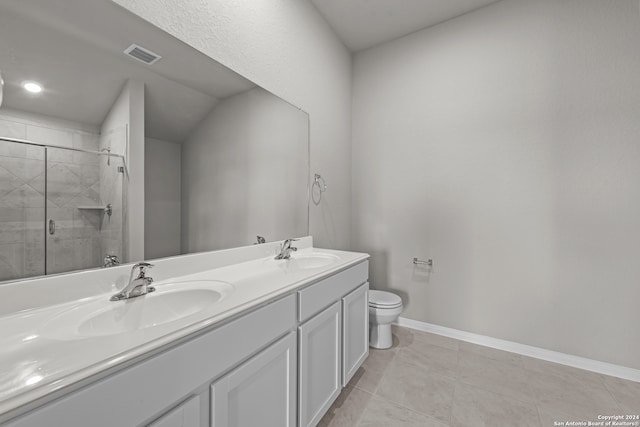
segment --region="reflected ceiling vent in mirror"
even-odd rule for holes
[[[123,52],[127,55],[137,60],[146,64],[151,65],[158,61],[162,57],[155,53],[136,44],[132,44]]]

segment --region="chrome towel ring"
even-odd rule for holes
[[[318,205],[322,199],[322,195],[327,189],[326,181],[324,179],[321,175],[316,173],[314,175],[314,179],[311,190],[311,193],[314,204]],[[318,190],[317,195],[317,201],[316,196],[315,190],[316,186]]]

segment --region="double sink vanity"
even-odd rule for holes
[[[248,246],[257,232],[273,240],[309,234],[311,198],[322,177],[310,171],[310,115],[136,14],[116,1],[51,0],[0,1],[0,62],[7,90],[0,108],[0,232],[0,392],[0,426],[5,427],[193,427],[260,426],[315,426],[368,354],[368,254],[316,249],[310,236],[284,245],[282,240]],[[34,76],[41,79],[39,96],[19,89]],[[118,264],[146,258],[152,265]]]
[[[127,288],[131,265],[0,285],[0,424],[9,427],[61,426],[151,426],[155,427],[254,426],[315,426],[368,355],[368,254],[316,249],[308,236],[295,242],[298,250],[287,259],[274,259],[281,247],[279,242],[157,260],[142,276],[153,277],[153,293],[114,301],[110,298]]]

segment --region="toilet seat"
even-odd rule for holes
[[[391,309],[396,308],[402,306],[402,302],[401,298],[397,295],[390,292],[381,291],[373,290],[369,290],[369,301],[368,306],[374,308],[387,309]]]
[[[402,304],[390,305],[378,305],[370,303],[369,302],[369,306],[370,308],[383,309],[392,309],[397,308],[402,306]]]

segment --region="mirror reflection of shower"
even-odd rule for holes
[[[110,158],[111,148],[109,147],[105,148],[103,148],[99,151],[103,152],[107,152],[107,164],[109,167],[110,163]]]
[[[52,127],[56,120],[47,116],[47,128],[42,125],[43,115],[38,123],[31,113],[10,109],[6,104],[0,111],[0,124],[5,128],[26,127],[29,135],[39,135],[38,141],[26,141],[24,136],[13,138],[0,135],[0,227],[3,231],[0,235],[0,281],[17,279],[84,269],[102,267],[106,256],[115,256],[125,260],[125,191],[126,179],[124,156],[111,152],[110,148],[100,148],[101,143],[120,140],[123,147],[126,137],[123,126],[102,134],[81,129],[63,128],[61,120],[59,129]],[[68,146],[56,145],[65,142],[60,136],[68,136]],[[107,162],[100,161],[101,157],[107,157]],[[57,144],[47,143],[49,139]]]

